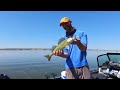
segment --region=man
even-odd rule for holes
[[[54,52],[54,55],[59,56],[65,58],[66,58],[65,69],[66,67],[65,73],[66,71],[66,79],[90,79],[91,77],[91,75],[89,69],[88,63],[86,58],[87,52],[86,52],[88,40],[87,38],[87,34],[86,33],[81,31],[81,32],[75,29],[72,25],[72,21],[67,17],[63,17],[60,22],[60,26],[61,26],[65,29],[66,33],[65,38],[67,38],[71,36],[75,36],[76,38],[77,39],[73,41],[72,44],[69,45],[69,47],[67,47],[62,50],[58,50]]]

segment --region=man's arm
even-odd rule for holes
[[[79,41],[77,38],[76,43],[78,47],[81,51],[85,51],[87,48],[87,46],[83,45],[80,40]]]
[[[72,44],[77,44],[78,48],[82,51],[86,51],[87,47],[87,41],[88,43],[87,38],[87,34],[83,33],[82,32],[82,36],[79,36],[75,41],[74,40]]]

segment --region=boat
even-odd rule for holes
[[[94,72],[91,71],[91,72],[93,79],[120,79],[120,53],[105,53],[107,54],[102,54],[98,56],[97,57],[97,66],[98,66],[96,70],[95,71],[97,72],[92,71]]]
[[[93,79],[120,79],[120,53],[105,53],[107,54],[102,54],[97,56],[97,68],[93,70],[90,70],[92,78]],[[62,71],[61,74],[61,76],[52,78],[53,79],[66,79],[65,72],[66,71]]]

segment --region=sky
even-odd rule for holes
[[[116,50],[120,50],[120,11],[0,11],[0,48],[52,48],[52,46],[57,45],[58,40],[63,36],[65,35],[65,30],[61,27],[59,26],[60,20],[63,17],[68,17],[72,20],[72,24],[77,30],[81,31],[81,30],[86,32],[88,37],[88,49],[99,49]]]

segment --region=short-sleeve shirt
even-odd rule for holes
[[[85,51],[81,51],[76,44],[69,44],[69,46],[64,48],[64,51],[68,53],[68,55],[66,59],[65,66],[66,69],[73,68],[81,67],[87,65],[88,65],[87,58],[86,59],[87,52]],[[70,35],[66,33],[65,38],[67,38],[73,35],[74,37],[75,35],[78,40],[79,38],[82,44],[87,46],[88,42],[87,34],[83,31],[77,31],[77,30],[72,34]]]

